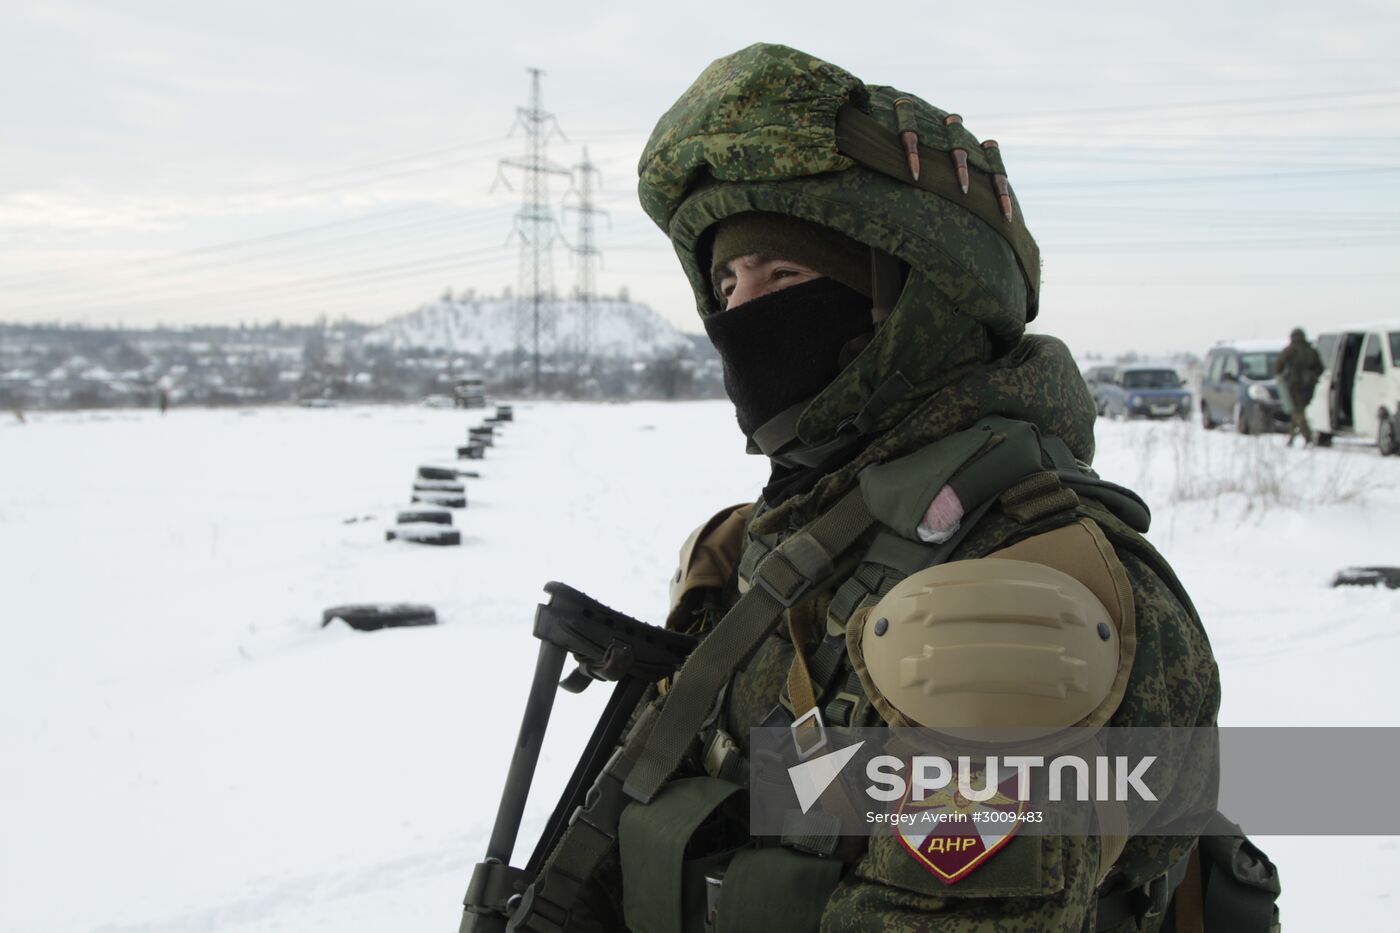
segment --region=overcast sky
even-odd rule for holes
[[[761,14],[754,3],[493,3],[416,0],[0,0],[0,320],[173,325],[340,317],[384,321],[450,289],[490,294],[517,283],[517,247],[506,242],[521,188],[495,184],[498,160],[521,153],[521,136],[507,134],[529,91],[528,67],[544,68],[543,97],[565,135],[550,142],[550,157],[564,167],[579,162],[585,145],[603,173],[600,291],[628,290],[684,329],[698,330],[691,299],[668,243],[635,205],[635,163],[653,122],[711,60],[755,41],[784,42],[828,59],[871,83],[894,84],[962,115],[975,135],[997,139],[1045,263],[1040,329],[1065,337],[1078,352],[1202,350],[1217,338],[1285,335],[1293,324],[1317,327],[1400,315],[1400,4],[1390,0],[1303,2],[812,3]],[[560,243],[553,270],[560,291],[572,289],[577,267]],[[561,233],[575,241],[576,214],[564,213]],[[552,197],[558,207],[569,183],[561,177]]]

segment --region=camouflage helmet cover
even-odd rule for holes
[[[870,86],[830,63],[782,45],[756,44],[712,63],[658,122],[640,160],[639,198],[644,209],[673,242],[703,317],[721,310],[711,287],[708,264],[709,232],[723,218],[749,211],[782,213],[827,226],[907,262],[912,274],[898,302],[870,345],[817,399],[798,429],[809,442],[827,437],[841,420],[852,416],[885,377],[898,369],[918,387],[939,383],[948,367],[967,360],[946,353],[949,341],[966,341],[969,325],[978,324],[1005,346],[1015,342],[1036,312],[1040,256],[1005,177],[999,151],[990,141],[985,149],[955,116],[890,87]],[[923,169],[917,182],[911,178],[900,138],[909,129],[916,131]],[[960,191],[952,151],[965,153],[970,191]],[[1002,185],[1009,202],[999,202],[995,185]]]

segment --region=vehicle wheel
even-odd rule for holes
[[[455,546],[461,544],[461,532],[453,528],[446,528],[439,524],[405,524],[385,532],[385,541],[401,540],[412,543],[439,546]]]
[[[1333,434],[1325,432],[1316,432],[1314,435],[1316,447],[1332,447],[1333,438]]]
[[[396,517],[397,524],[430,523],[441,525],[452,525],[452,515],[450,511],[430,510],[415,510],[399,512]]]
[[[322,628],[328,625],[335,619],[341,619],[352,628],[363,631],[370,631],[384,628],[429,625],[438,624],[435,610],[430,606],[419,604],[352,604],[326,609],[323,613]]]
[[[1234,407],[1233,420],[1237,433],[1241,435],[1247,435],[1251,433],[1248,415],[1248,411],[1242,404],[1238,403]]]
[[[1203,428],[1207,430],[1214,430],[1219,424],[1211,417],[1208,403],[1203,400],[1200,406],[1201,419]]]
[[[1381,456],[1390,456],[1400,452],[1400,441],[1397,437],[1395,418],[1388,416],[1382,416],[1378,430],[1378,449]]]

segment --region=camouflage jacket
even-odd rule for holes
[[[822,931],[972,931],[1094,930],[1099,851],[1097,838],[1018,836],[958,883],[946,885],[913,859],[892,836],[875,836],[866,851],[849,868],[822,913]],[[1217,667],[1198,616],[1164,559],[1140,535],[1099,503],[1084,498],[1074,510],[1028,524],[995,507],[957,548],[952,559],[976,559],[1009,544],[1084,517],[1098,524],[1113,544],[1130,580],[1136,618],[1138,645],[1125,696],[1109,723],[1114,726],[1213,725],[1220,698]],[[1044,338],[1028,338],[1006,364],[969,380],[981,386],[952,385],[919,409],[889,436],[880,438],[854,466],[843,471],[852,477],[861,463],[916,448],[953,430],[987,406],[972,405],[959,419],[954,397],[968,390],[985,398],[988,383],[1001,381],[1005,397],[1021,396],[1020,415],[1043,421],[1047,410],[1076,411],[1076,405],[1039,406],[1025,388],[1036,384],[1045,399],[1055,397],[1062,347]],[[723,717],[726,730],[742,747],[748,729],[767,721],[782,704],[794,649],[784,624],[771,636],[747,666],[732,676]],[[1104,883],[1104,889],[1142,886],[1189,852],[1194,838],[1139,837],[1131,839]],[[833,475],[808,496],[771,510],[760,500],[744,527],[744,550],[761,552],[799,527],[817,510],[823,484],[829,497],[850,486]],[[671,619],[702,633],[714,625],[739,597],[742,558],[723,582],[691,591]],[[851,725],[881,725],[846,657],[819,703],[828,705],[827,719]],[[860,568],[855,566],[808,604],[789,610],[827,619],[842,584]],[[887,571],[880,588],[885,592],[897,582]],[[846,696],[833,716],[829,706],[839,693]],[[1064,392],[1078,387],[1065,374]]]
[[[1304,339],[1291,341],[1275,360],[1275,372],[1281,376],[1287,386],[1295,396],[1311,396],[1324,369],[1324,365],[1316,349]]]

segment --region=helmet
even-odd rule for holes
[[[909,398],[944,386],[961,367],[986,360],[1017,342],[1037,310],[1040,267],[1038,248],[1026,227],[995,142],[975,139],[958,117],[894,88],[867,85],[835,65],[783,45],[756,44],[712,63],[657,123],[639,163],[639,195],[643,208],[672,241],[703,317],[722,311],[711,285],[709,257],[715,224],[734,215],[753,211],[783,214],[833,229],[873,249],[875,315],[880,325],[872,342],[803,410],[794,432],[807,445],[823,444],[871,412],[867,404],[878,395],[889,401],[891,379],[898,374]],[[888,427],[895,414],[861,428]]]

